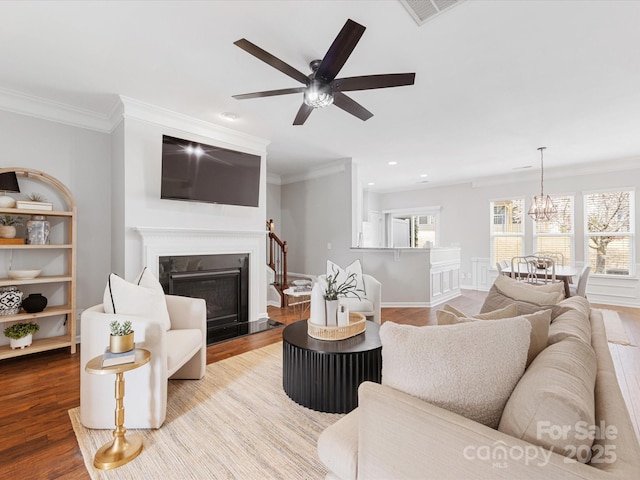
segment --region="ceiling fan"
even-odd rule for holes
[[[293,125],[303,125],[314,108],[321,108],[332,104],[364,121],[372,117],[372,113],[342,92],[413,85],[416,73],[409,73],[370,75],[344,78],[336,78],[365,31],[365,27],[348,19],[322,60],[315,60],[310,63],[312,73],[308,76],[287,64],[244,38],[233,43],[240,48],[292,78],[305,85],[300,87],[233,95],[238,100],[299,93],[303,93],[303,102],[294,120]]]

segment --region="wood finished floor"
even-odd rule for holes
[[[79,405],[79,354],[71,355],[64,349],[0,361],[0,479],[56,479],[85,480],[89,479],[66,411]],[[639,439],[640,437],[640,348],[609,344],[619,382]],[[280,341],[282,328],[236,339],[208,347],[207,364]],[[435,308],[384,308],[382,312],[382,320],[415,325],[435,324]],[[636,345],[640,345],[640,309],[594,305],[594,307],[614,309],[619,312],[626,330]],[[463,291],[463,295],[449,302],[463,311],[477,313],[485,297],[483,292]],[[286,309],[269,308],[270,317],[287,324],[298,320],[297,313],[290,307]]]

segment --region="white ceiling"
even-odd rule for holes
[[[109,116],[119,94],[270,140],[267,159],[269,172],[286,176],[345,158],[356,160],[363,183],[375,182],[378,191],[416,186],[421,174],[428,174],[429,185],[466,181],[494,175],[513,174],[518,167],[533,165],[526,175],[539,175],[539,154],[535,148],[545,145],[545,170],[587,168],[640,161],[640,1],[591,0],[581,1],[466,1],[419,27],[398,0],[312,1],[280,1],[0,2],[0,87]],[[237,101],[231,95],[300,85],[232,44],[244,37],[306,74],[310,60],[322,57],[348,17],[368,28],[338,77],[416,71],[415,86],[348,93],[375,116],[364,123],[334,106],[314,111],[304,126],[291,125],[301,102],[301,94]],[[220,117],[221,112],[236,112],[240,118],[231,125]]]

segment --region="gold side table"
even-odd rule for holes
[[[94,459],[94,467],[104,470],[113,469],[125,464],[139,455],[142,450],[142,439],[136,436],[125,438],[126,429],[124,425],[124,372],[135,369],[144,365],[150,361],[150,352],[145,349],[136,349],[134,362],[125,364],[106,367],[102,367],[102,355],[95,357],[88,362],[85,369],[88,373],[97,375],[116,374],[115,387],[115,398],[116,402],[115,415],[115,422],[116,428],[113,432],[114,439],[100,448],[96,453]]]

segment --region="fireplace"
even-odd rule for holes
[[[202,298],[206,301],[207,315],[207,345],[249,333],[249,254],[216,254],[214,255],[159,256],[159,279],[166,293],[174,295]]]

